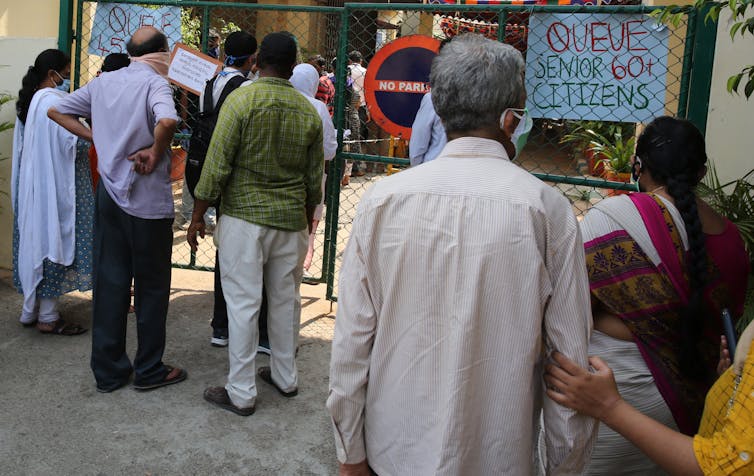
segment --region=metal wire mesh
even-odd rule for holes
[[[126,53],[126,41],[137,28],[150,24],[163,31],[168,37],[171,49],[177,41],[223,60],[223,40],[233,31],[244,30],[256,37],[259,43],[266,34],[277,31],[287,31],[295,35],[299,48],[299,61],[305,61],[317,53],[329,60],[334,58],[338,40],[340,15],[332,9],[307,7],[237,5],[225,2],[207,3],[184,2],[185,7],[173,2],[158,1],[136,3],[127,1],[114,3],[103,1],[80,1],[77,31],[81,40],[76,46],[75,71],[76,86],[82,85],[94,78],[100,69],[105,56],[111,53]],[[211,236],[216,222],[216,213],[212,208],[205,217],[210,235],[202,241],[196,254],[192,254],[186,242],[186,230],[190,221],[193,201],[185,185],[182,173],[192,127],[198,115],[198,96],[174,85],[176,106],[181,120],[179,131],[173,143],[173,171],[171,175],[176,216],[174,231],[173,262],[176,267],[210,270],[214,267],[216,250]],[[325,280],[323,258],[325,214],[315,236],[314,257],[305,279],[311,281]]]
[[[219,35],[220,51],[226,34],[242,28],[260,39],[272,31],[288,31],[297,38],[302,62],[318,53],[325,58],[338,94],[330,105],[339,134],[339,153],[331,166],[326,195],[326,210],[315,236],[314,256],[307,280],[328,282],[328,298],[335,299],[341,257],[361,195],[374,183],[408,165],[408,141],[391,136],[370,119],[372,107],[357,83],[355,94],[346,87],[354,72],[346,57],[354,50],[361,54],[367,72],[374,54],[393,40],[412,34],[444,39],[471,31],[515,46],[527,59],[528,108],[538,109],[529,139],[516,161],[522,167],[556,187],[571,203],[577,217],[603,198],[632,188],[618,172],[613,156],[631,157],[632,142],[646,118],[641,115],[640,96],[661,106],[652,113],[686,116],[695,25],[688,16],[677,26],[664,27],[666,46],[652,53],[643,51],[599,64],[618,86],[638,77],[651,85],[640,91],[605,89],[596,77],[594,60],[587,64],[578,57],[564,62],[547,51],[566,47],[615,49],[617,43],[642,40],[639,29],[625,23],[642,19],[639,26],[655,35],[645,7],[607,7],[596,11],[593,7],[536,5],[409,5],[345,4],[334,0],[326,7],[153,0],[116,2],[87,0],[78,3],[74,82],[77,87],[94,78],[107,53],[125,51],[125,41],[138,26],[153,25],[165,31],[171,43],[179,41],[207,53],[214,53],[212,36]],[[174,143],[174,195],[177,214],[173,257],[174,266],[212,270],[216,252],[211,239],[205,239],[194,256],[184,240],[191,204],[180,173],[191,129],[198,110],[196,96],[176,87],[175,100],[183,123]],[[606,103],[623,100],[633,106],[633,111],[600,115]],[[584,87],[590,95],[598,94],[599,105],[584,99]],[[542,30],[544,21],[566,25]],[[541,108],[545,88],[549,105]],[[469,84],[476,89],[493,86]],[[337,66],[330,62],[338,56]]]
[[[640,91],[624,89],[603,91],[593,63],[581,65],[577,53],[572,64],[552,64],[552,50],[564,46],[540,27],[532,34],[533,21],[558,21],[568,26],[569,17],[580,27],[568,31],[571,47],[606,49],[606,58],[622,41],[637,40],[631,48],[638,46],[638,37],[630,35],[647,30],[654,34],[655,22],[642,12],[620,13],[614,8],[606,14],[585,13],[582,7],[562,7],[555,13],[529,7],[506,6],[482,8],[462,5],[430,7],[401,6],[395,10],[382,9],[360,10],[356,4],[350,4],[347,42],[340,51],[359,51],[365,59],[364,65],[369,69],[369,61],[381,47],[393,40],[409,35],[427,35],[441,40],[469,32],[507,43],[520,50],[527,62],[528,107],[543,97],[534,85],[560,83],[549,95],[552,105],[536,116],[526,145],[516,161],[520,166],[556,187],[571,203],[575,214],[580,217],[597,202],[608,196],[623,193],[632,188],[626,166],[633,152],[633,142],[641,127],[638,115],[644,123],[651,118],[642,111],[651,100],[660,107],[652,115],[684,115],[687,98],[689,58],[686,20],[676,27],[657,26],[667,37],[667,50],[653,51],[633,51],[612,61],[606,59],[601,66],[618,86],[638,78],[655,88],[649,93],[646,83]],[[334,280],[329,295],[336,296],[340,260],[359,199],[369,186],[389,173],[371,161],[378,160],[403,167],[407,162],[408,150],[404,141],[391,144],[388,134],[362,118],[358,123],[348,119],[352,114],[346,104],[344,127],[351,129],[350,141],[344,143],[345,158],[361,158],[359,176],[352,176],[349,184],[342,187],[338,196],[339,209],[333,266]],[[591,105],[595,100],[584,100],[579,88],[595,88],[603,103],[615,102],[617,94],[622,102],[631,102],[624,115],[616,111],[600,116],[599,111],[608,107]],[[644,21],[639,29],[627,29],[626,22]],[[567,86],[569,69],[573,72],[571,82],[588,84]],[[544,72],[537,82],[537,62]],[[468,84],[472,88],[493,87],[489,85]],[[586,103],[590,111],[584,114],[580,103]],[[580,74],[579,67],[592,69]],[[375,106],[367,103],[367,110]],[[629,23],[630,28],[640,23]]]

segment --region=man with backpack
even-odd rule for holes
[[[257,41],[255,37],[244,31],[237,31],[228,35],[224,45],[225,57],[225,67],[215,77],[208,81],[199,99],[199,115],[193,126],[185,173],[186,185],[193,199],[195,189],[199,179],[220,108],[228,95],[238,87],[247,86],[253,83],[247,77],[256,59]],[[214,307],[211,325],[213,329],[211,344],[217,347],[226,347],[228,343],[228,315],[220,278],[220,259],[216,253],[214,280]],[[219,211],[219,201],[213,204]],[[266,338],[266,324],[263,331]]]

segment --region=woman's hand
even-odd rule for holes
[[[546,368],[545,380],[548,387],[546,393],[553,401],[586,415],[603,420],[607,415],[621,400],[612,371],[604,361],[598,357],[594,356],[589,357],[589,364],[594,370],[593,374],[558,352],[553,352],[552,357],[557,365],[550,364]]]

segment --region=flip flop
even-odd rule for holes
[[[147,391],[170,385],[184,381],[187,377],[187,372],[183,369],[166,365],[168,372],[163,380],[152,384],[138,384],[134,383],[133,388],[138,391]]]
[[[70,323],[61,318],[49,324],[53,324],[52,328],[48,330],[40,328],[40,325],[46,325],[47,323],[36,322],[36,327],[39,332],[45,334],[51,334],[67,336],[73,336],[82,334],[88,331],[87,329],[75,324]]]

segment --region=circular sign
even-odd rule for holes
[[[412,125],[424,94],[429,91],[429,78],[432,60],[439,50],[440,41],[424,35],[410,35],[395,40],[381,48],[372,59],[366,72],[364,86],[367,106],[373,120],[384,130],[392,135],[406,139],[410,138]]]

